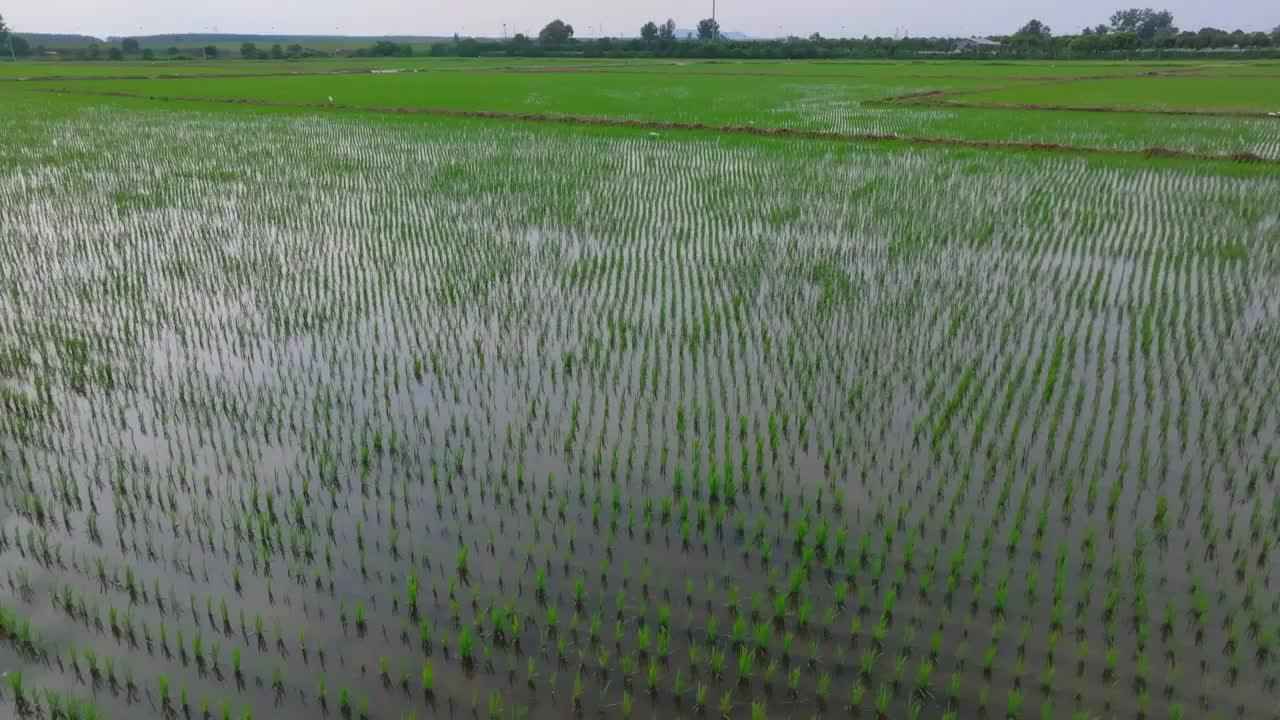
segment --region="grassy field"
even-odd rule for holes
[[[1133,61],[1119,62],[1089,61],[1081,62],[953,60],[940,61],[934,60],[900,61],[878,60],[781,61],[725,60],[704,61],[655,59],[638,63],[637,71],[647,71],[653,64],[662,64],[662,71],[730,74],[738,72],[762,72],[782,74],[843,74],[868,77],[967,77],[995,79],[1048,78],[1088,76],[1121,76],[1157,72],[1173,72],[1192,71],[1208,73],[1229,73],[1238,68],[1262,72],[1265,68],[1257,64],[1227,64],[1208,66],[1201,63],[1174,61],[1148,62]],[[1280,66],[1271,65],[1273,73]]]
[[[994,91],[958,95],[955,99],[962,101],[1084,107],[1116,107],[1145,109],[1202,111],[1207,110],[1280,112],[1280,73],[1273,77],[1199,77],[1124,78],[1045,84],[1026,84]]]
[[[350,719],[635,717],[1092,718],[1268,718],[1277,706],[1280,563],[1280,164],[1119,152],[1160,142],[1228,151],[1265,136],[1265,119],[915,107],[869,102],[885,93],[992,86],[960,72],[924,77],[905,63],[844,79],[645,73],[423,72],[399,75],[0,83],[0,573],[0,714],[50,718]],[[945,146],[946,135],[858,140],[432,116],[290,105],[330,94],[346,103],[499,108],[657,119],[909,128],[1005,143],[1034,136],[1073,139],[1082,147]],[[168,93],[287,101],[277,106],[147,99]],[[998,86],[1041,69],[1011,64]]]
[[[45,75],[107,74],[120,75],[111,68],[127,67],[136,70],[159,67],[208,68],[248,73],[285,67],[301,70],[355,67],[450,69],[513,67],[574,68],[588,66],[643,73],[724,74],[758,73],[786,75],[831,75],[873,78],[930,77],[980,78],[1000,81],[1089,77],[1136,77],[1163,74],[1207,76],[1267,76],[1280,74],[1280,64],[1263,61],[1210,63],[1186,61],[1134,61],[1118,62],[1096,61],[1057,62],[1041,61],[950,61],[828,60],[824,61],[700,60],[655,58],[637,59],[589,58],[454,57],[424,58],[327,58],[273,61],[243,61],[234,56],[214,61],[172,60],[106,62],[40,61],[10,63],[0,62],[0,74]]]
[[[214,61],[156,59],[147,63],[131,59],[119,62],[0,62],[0,77],[85,76],[159,75],[178,67],[185,74],[245,74],[361,68],[399,68],[433,70],[506,67],[603,67],[640,73],[826,75],[872,78],[948,77],[1011,80],[1050,78],[1134,76],[1152,73],[1194,73],[1198,75],[1280,75],[1280,63],[1253,62],[1249,63],[1172,61],[1144,62],[955,61],[788,61],[575,58],[330,58],[277,61],[243,61],[233,56]]]
[[[79,85],[74,89],[122,91],[155,95],[258,99],[303,103],[327,103],[329,97],[342,104],[389,107],[414,107],[592,116],[732,125],[755,122],[837,129],[848,112],[856,112],[862,103],[891,95],[938,90],[953,91],[983,88],[987,83],[979,79],[945,79],[829,80],[775,76],[527,72],[474,74],[428,72],[362,76],[200,80],[146,80],[101,82]]]
[[[125,92],[150,96],[237,99],[310,104],[334,102],[344,105],[608,118],[631,121],[696,123],[861,134],[888,134],[964,141],[1057,144],[1135,151],[1154,147],[1209,154],[1249,153],[1280,160],[1280,124],[1269,118],[1165,117],[1133,112],[1090,116],[1052,111],[956,108],[939,105],[890,105],[879,101],[887,97],[929,92],[972,93],[947,96],[943,100],[980,103],[1002,95],[979,92],[998,86],[1007,98],[1038,97],[1055,89],[1097,84],[1103,93],[1110,83],[1151,84],[1150,97],[1163,90],[1175,102],[1184,87],[1197,87],[1208,93],[1216,83],[1247,94],[1251,87],[1262,98],[1274,80],[1267,78],[1144,77],[1119,80],[1100,79],[1044,85],[1037,81],[1050,64],[982,66],[975,63],[931,63],[927,71],[913,63],[842,65],[843,71],[831,72],[832,64],[747,64],[732,72],[733,65],[708,64],[719,72],[695,73],[686,65],[622,63],[551,65],[574,72],[546,72],[547,61],[510,64],[531,72],[500,72],[506,61],[420,63],[409,60],[383,69],[420,70],[398,74],[207,79],[23,82],[24,91]],[[1073,65],[1077,72],[1104,79],[1109,65]],[[995,66],[1007,74],[998,78],[985,74]],[[1165,70],[1191,72],[1188,65],[1173,65]],[[493,72],[467,73],[462,68]]]
[[[35,79],[51,77],[65,78],[124,77],[149,78],[176,75],[244,75],[301,74],[343,71],[409,69],[424,70],[467,70],[476,69],[542,67],[551,62],[557,67],[621,67],[635,65],[638,61],[559,59],[552,61],[527,58],[337,58],[271,61],[244,61],[232,59],[206,62],[157,60],[150,62],[55,62],[49,61],[9,63],[0,62],[0,78],[16,78]]]

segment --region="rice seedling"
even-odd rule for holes
[[[312,700],[347,717],[445,710],[518,718],[567,704],[583,715],[668,713],[823,714],[833,702],[885,718],[981,715],[1004,694],[1006,717],[1040,714],[1264,716],[1274,703],[1276,498],[1273,269],[1280,187],[1269,165],[1217,161],[855,143],[820,138],[691,136],[639,143],[633,129],[228,107],[225,113],[127,98],[83,99],[0,87],[7,108],[0,218],[17,231],[0,237],[0,467],[10,519],[0,537],[10,595],[0,612],[0,638],[15,655],[43,663],[42,689],[11,673],[8,700],[68,714],[64,689],[83,682],[114,715],[134,716],[144,694],[163,712],[201,717],[303,714]],[[1192,143],[1275,135],[1241,118],[1179,119]],[[760,80],[788,118],[823,106],[812,89]],[[891,108],[868,115],[852,109],[834,124],[938,124]],[[657,81],[635,72],[616,77],[623,89]],[[545,90],[582,78],[528,79]]]

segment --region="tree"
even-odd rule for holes
[[[1247,47],[1259,48],[1266,47],[1272,44],[1272,38],[1266,33],[1260,31],[1249,34],[1246,41]]]
[[[1141,9],[1134,8],[1126,10],[1119,10],[1112,14],[1109,20],[1110,24],[1110,28],[1119,31],[1135,31],[1140,24],[1142,15],[1144,11]]]
[[[274,59],[279,60],[284,58],[284,51],[282,46],[278,43],[272,45],[270,52],[271,58]]]
[[[366,56],[383,57],[408,57],[412,56],[412,46],[407,43],[397,43],[383,40],[375,42],[374,46],[367,50],[359,51],[359,54]]]
[[[1278,26],[1272,30],[1271,36],[1274,43],[1280,43],[1280,26]]]
[[[219,50],[217,46],[213,45],[208,45],[203,49],[204,55],[206,59],[217,59],[219,55]]]
[[[140,51],[139,41],[134,38],[125,38],[122,42],[122,50],[124,54],[138,54]]]
[[[11,59],[16,61],[16,50],[14,46],[14,41],[9,28],[5,22],[3,16],[0,14],[0,42],[7,46],[9,53]]]
[[[669,18],[666,22],[659,27],[659,39],[665,42],[674,40],[676,27],[674,20]],[[1280,28],[1277,28],[1277,32],[1280,33]]]
[[[113,46],[107,50],[108,59],[112,61],[120,61],[123,57],[123,53],[120,48]]]
[[[1111,29],[1120,32],[1135,32],[1143,43],[1149,43],[1161,32],[1176,34],[1177,30],[1173,26],[1173,15],[1169,10],[1155,11],[1150,8],[1133,8],[1118,11],[1110,17]]]
[[[650,21],[641,26],[640,35],[641,39],[647,43],[652,43],[659,37],[659,28],[654,22]]]
[[[1122,32],[1111,33],[1103,37],[1107,44],[1107,49],[1123,52],[1131,52],[1136,50],[1140,47],[1141,43],[1140,37],[1135,32],[1129,31],[1120,31]]]
[[[154,50],[150,48],[145,48],[147,49],[142,50],[141,56],[143,60],[149,61],[154,60],[155,55]]]
[[[823,41],[823,38],[819,32],[815,32],[810,35],[808,39],[812,42],[819,42]]]
[[[1041,54],[1050,51],[1053,45],[1051,28],[1037,19],[1032,19],[1025,24],[1013,35],[1008,40],[1008,46],[1018,52],[1030,54]]]
[[[544,27],[539,33],[539,42],[544,45],[564,45],[569,43],[572,39],[574,34],[574,30],[573,26],[565,23],[559,19],[555,19]]]
[[[240,53],[241,57],[248,60],[255,59],[258,57],[258,52],[254,43],[250,42],[246,42],[241,45]]]
[[[15,61],[19,57],[25,57],[31,54],[31,47],[27,40],[14,34],[12,30],[5,22],[3,16],[0,16],[0,52]]]
[[[1230,45],[1230,34],[1223,30],[1210,27],[1201,28],[1196,34],[1195,39],[1195,47],[1202,49],[1226,47]]]
[[[1049,40],[1052,36],[1051,28],[1037,19],[1032,19],[1021,28],[1017,32],[1013,37],[1035,42]]]
[[[706,41],[715,40],[721,37],[719,22],[712,18],[700,20],[697,26],[698,39]]]

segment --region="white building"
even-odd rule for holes
[[[973,37],[974,38],[967,38],[959,39],[954,42],[953,53],[971,52],[994,51],[1001,47],[1001,43],[990,39]]]

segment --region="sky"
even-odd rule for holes
[[[0,0],[0,14],[17,31],[85,34],[99,37],[200,32],[271,34],[412,35],[447,35],[502,36],[503,32],[533,34],[549,20],[558,17],[575,26],[578,36],[635,36],[643,21],[673,19],[683,29],[712,14],[711,0],[684,1],[670,0],[539,0],[220,0],[201,2],[181,0]],[[1037,18],[1064,34],[1105,22],[1124,0],[1077,0],[1067,3],[1048,0],[898,0],[890,4],[871,0],[792,0],[782,3],[759,0],[718,0],[716,15],[724,31],[740,31],[757,38],[821,33],[825,36],[959,36],[1012,33],[1029,18]],[[1156,6],[1173,11],[1176,25],[1184,30],[1210,26],[1228,30],[1268,30],[1280,24],[1280,4],[1263,0],[1173,0]]]

